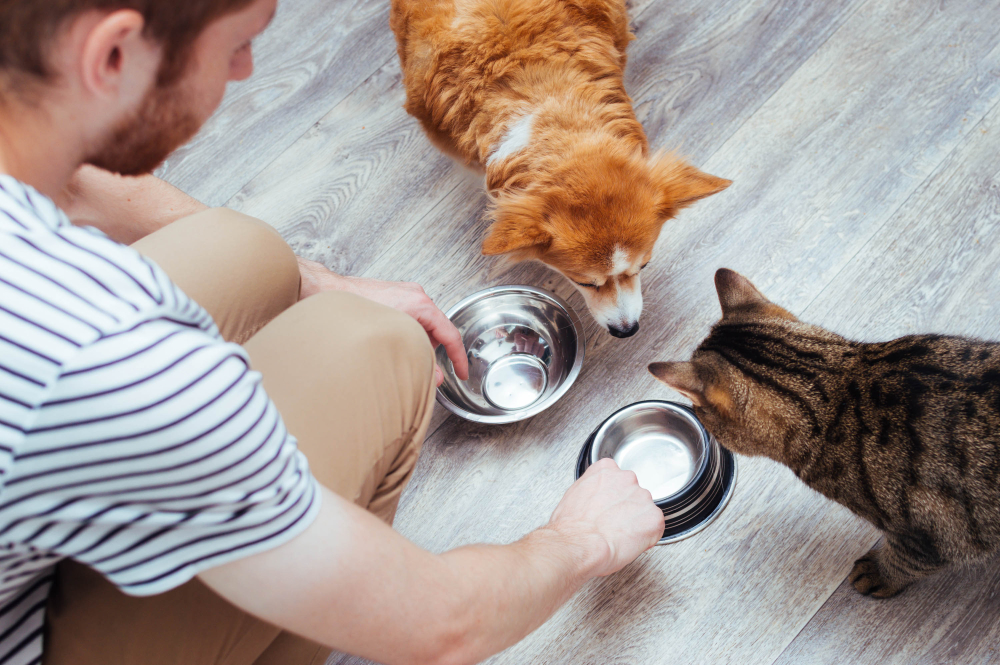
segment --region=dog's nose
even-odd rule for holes
[[[625,338],[630,337],[638,331],[639,327],[639,323],[635,322],[629,328],[625,329],[618,328],[614,326],[609,326],[608,330],[611,335],[617,338]]]

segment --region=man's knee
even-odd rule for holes
[[[300,305],[307,305],[323,311],[322,315],[329,326],[338,326],[342,352],[372,359],[377,367],[387,361],[400,380],[408,378],[415,385],[426,391],[434,376],[434,353],[425,330],[414,318],[399,311],[348,293],[331,291],[318,294],[307,299]]]
[[[290,246],[273,227],[258,219],[227,208],[213,208],[179,221],[198,225],[199,234],[210,239],[218,239],[226,245],[228,252],[240,252],[248,266],[254,271],[266,273],[267,282],[283,300],[289,300],[292,304],[298,299],[300,276],[297,258]]]
[[[224,337],[230,341],[243,342],[263,326],[297,302],[299,294],[299,273],[297,259],[291,249],[274,229],[260,221],[232,210],[219,208],[205,210],[170,224],[135,243],[132,247],[157,263],[184,292],[204,307],[212,316]]]
[[[430,344],[428,334],[416,320],[407,314],[388,308],[382,308],[384,319],[380,322],[380,330],[375,336],[375,343],[381,347],[395,352],[401,361],[411,367],[415,374],[422,379],[422,385],[433,379],[435,359],[433,349]]]

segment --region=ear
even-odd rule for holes
[[[660,199],[657,207],[660,215],[664,218],[672,217],[681,209],[689,206],[699,200],[717,193],[731,185],[732,181],[705,173],[672,155],[654,158],[653,170],[660,192]]]
[[[660,381],[689,398],[697,406],[703,406],[706,401],[704,397],[704,384],[697,375],[694,364],[690,362],[660,362],[649,364],[648,370]]]
[[[715,273],[715,285],[724,317],[735,310],[769,302],[749,280],[734,271],[722,267]]]
[[[763,316],[792,320],[798,320],[791,313],[779,306],[772,303],[746,278],[732,270],[722,268],[715,273],[715,283],[724,319],[738,311],[756,307]]]
[[[514,213],[497,213],[497,219],[490,228],[487,236],[482,245],[482,254],[489,256],[498,255],[533,248],[547,247],[552,239],[550,232],[543,226],[542,222],[529,215]]]
[[[102,96],[118,96],[126,104],[133,103],[129,96],[141,97],[158,72],[161,60],[161,48],[144,35],[145,22],[141,13],[131,9],[121,9],[99,18],[88,16],[80,17],[71,28],[69,38],[81,40],[82,47],[74,65],[79,71],[83,85],[93,93]]]

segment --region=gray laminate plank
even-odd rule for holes
[[[254,43],[255,73],[248,81],[231,84],[221,107],[192,142],[171,156],[158,174],[208,205],[221,205],[387,61],[395,57],[395,45],[388,27],[388,3],[384,0],[281,0],[274,22]]]
[[[275,225],[300,253],[321,261],[338,272],[408,280],[417,276],[434,298],[453,299],[476,284],[489,284],[498,268],[496,260],[485,261],[476,251],[483,228],[478,221],[485,203],[480,179],[437,153],[401,108],[404,96],[395,59],[391,59],[227,202],[229,206],[260,217]],[[692,157],[710,154],[807,59],[860,4],[859,0],[843,3],[797,3],[789,6],[774,0],[746,4],[736,0],[707,4],[690,1],[669,3],[669,11],[661,11],[663,3],[647,2],[635,7],[637,40],[630,49],[629,85],[642,93],[636,96],[640,116],[650,115],[650,138],[654,146],[683,146]],[[444,262],[480,272],[480,278],[470,281],[465,274],[437,281],[432,266]],[[454,238],[426,240],[425,222],[456,231]],[[705,104],[704,121],[683,124],[676,113]],[[773,59],[766,50],[747,48],[758,42],[781,47],[783,58]],[[431,424],[432,433],[446,416],[439,411]],[[197,144],[191,149],[201,156],[211,147]],[[218,191],[226,191],[221,185],[206,182]],[[670,87],[666,98],[659,88]]]
[[[921,332],[939,332],[999,340],[1000,304],[1000,246],[994,240],[1000,232],[998,193],[1000,181],[1000,108],[996,108],[981,122],[973,127],[964,141],[933,176],[806,309],[802,317],[856,338],[880,340]],[[916,585],[897,597],[886,601],[873,601],[858,595],[848,583],[842,584],[776,662],[785,665],[796,663],[979,663],[1000,661],[1000,562],[993,561],[973,568],[954,570]]]
[[[445,192],[463,186],[462,194],[481,206],[485,202],[478,186],[468,186],[475,178],[434,151],[411,119],[400,108],[404,98],[396,61],[392,59],[227,202],[231,206],[264,219],[278,228],[296,249],[338,270],[359,274],[378,256],[439,204]],[[707,103],[705,120],[683,129],[683,137],[667,132],[664,117],[657,116],[651,136],[654,145],[672,147],[682,144],[690,151],[709,153],[724,140],[797,69],[860,4],[860,0],[843,3],[798,3],[787,7],[778,0],[748,3],[729,0],[711,5],[687,0],[670,3],[672,14],[649,5],[636,22],[637,41],[631,46],[630,82],[637,76],[632,69],[649,74],[670,70],[673,56],[683,60],[683,70],[673,82],[666,102],[652,92],[650,99],[637,96],[637,104],[647,114],[669,104],[673,109]],[[673,15],[689,17],[699,11],[705,16],[697,31],[670,31]],[[757,42],[781,46],[783,58],[775,60],[767,50],[753,47]]]
[[[769,1],[721,0],[710,2],[680,2],[661,0],[634,19],[633,26],[639,38],[631,47],[625,85],[635,102],[636,114],[646,129],[653,149],[677,150],[699,164],[716,152],[798,68],[798,64],[820,47],[864,4],[856,1],[820,3],[801,1]]]
[[[995,240],[1000,231],[1000,106],[995,106],[986,117],[971,127],[962,143],[858,254],[852,258],[802,314],[851,338],[879,340],[923,332],[965,335],[987,339],[1000,339],[1000,271],[1000,245]]]
[[[1000,661],[1000,568],[994,564],[947,572],[885,603],[860,596],[845,580],[774,665],[809,665],[850,663],[854,665],[892,665],[914,663],[933,665],[983,665]]]
[[[378,256],[398,242],[403,232],[429,211],[466,176],[462,169],[432,147],[419,127],[401,108],[404,95],[397,62],[392,59],[332,110],[229,201],[227,205],[270,222],[302,255],[318,260],[339,273],[357,275]],[[425,250],[431,248],[416,244],[411,250]],[[429,252],[425,258],[428,263],[434,256]]]
[[[571,479],[571,466],[586,435],[612,409],[637,399],[670,395],[642,371],[650,360],[686,357],[718,314],[710,275],[722,264],[743,271],[776,300],[796,311],[803,310],[900,209],[1000,98],[998,23],[982,20],[982,2],[900,4],[871,1],[853,15],[704,163],[707,169],[736,179],[732,189],[699,205],[666,230],[658,253],[644,277],[647,308],[639,335],[627,341],[615,341],[589,326],[588,358],[577,386],[557,405],[529,422],[493,429],[449,419],[430,439],[397,521],[398,528],[421,545],[438,550],[469,542],[510,540],[543,522]],[[738,493],[719,522],[689,541],[655,550],[620,575],[591,584],[541,629],[490,662],[603,663],[771,663],[842,581],[854,559],[876,542],[875,530],[802,486],[788,471],[761,460],[741,459]],[[414,274],[451,298],[492,282],[545,280],[548,274],[533,265],[505,269],[475,256],[469,244],[477,235],[460,223],[475,214],[463,189],[453,189],[447,200],[367,270]],[[421,245],[440,249],[431,269],[419,267],[436,253],[417,250]],[[462,246],[470,247],[466,262],[459,262]]]

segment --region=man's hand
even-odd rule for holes
[[[301,277],[300,300],[326,290],[346,291],[408,314],[423,326],[433,346],[443,345],[454,366],[456,375],[463,380],[468,378],[468,359],[459,331],[427,295],[419,284],[350,277],[335,274],[320,263],[299,257],[299,264]],[[443,381],[443,373],[439,367],[435,367],[436,382],[439,386]]]
[[[319,516],[303,533],[281,546],[200,573],[201,580],[237,606],[276,625],[328,646],[388,664],[476,663],[513,644],[540,625],[590,578],[618,570],[654,544],[663,531],[663,516],[647,491],[640,489],[632,472],[619,470],[612,460],[601,460],[569,488],[548,524],[510,545],[471,545],[435,555],[419,548],[363,509],[324,489]]]
[[[662,537],[664,529],[664,514],[655,504],[649,491],[640,487],[633,472],[621,470],[612,459],[601,459],[590,467],[582,477],[570,487],[553,513],[548,526],[582,546],[594,558],[592,576],[605,576],[616,572],[654,545]]]

